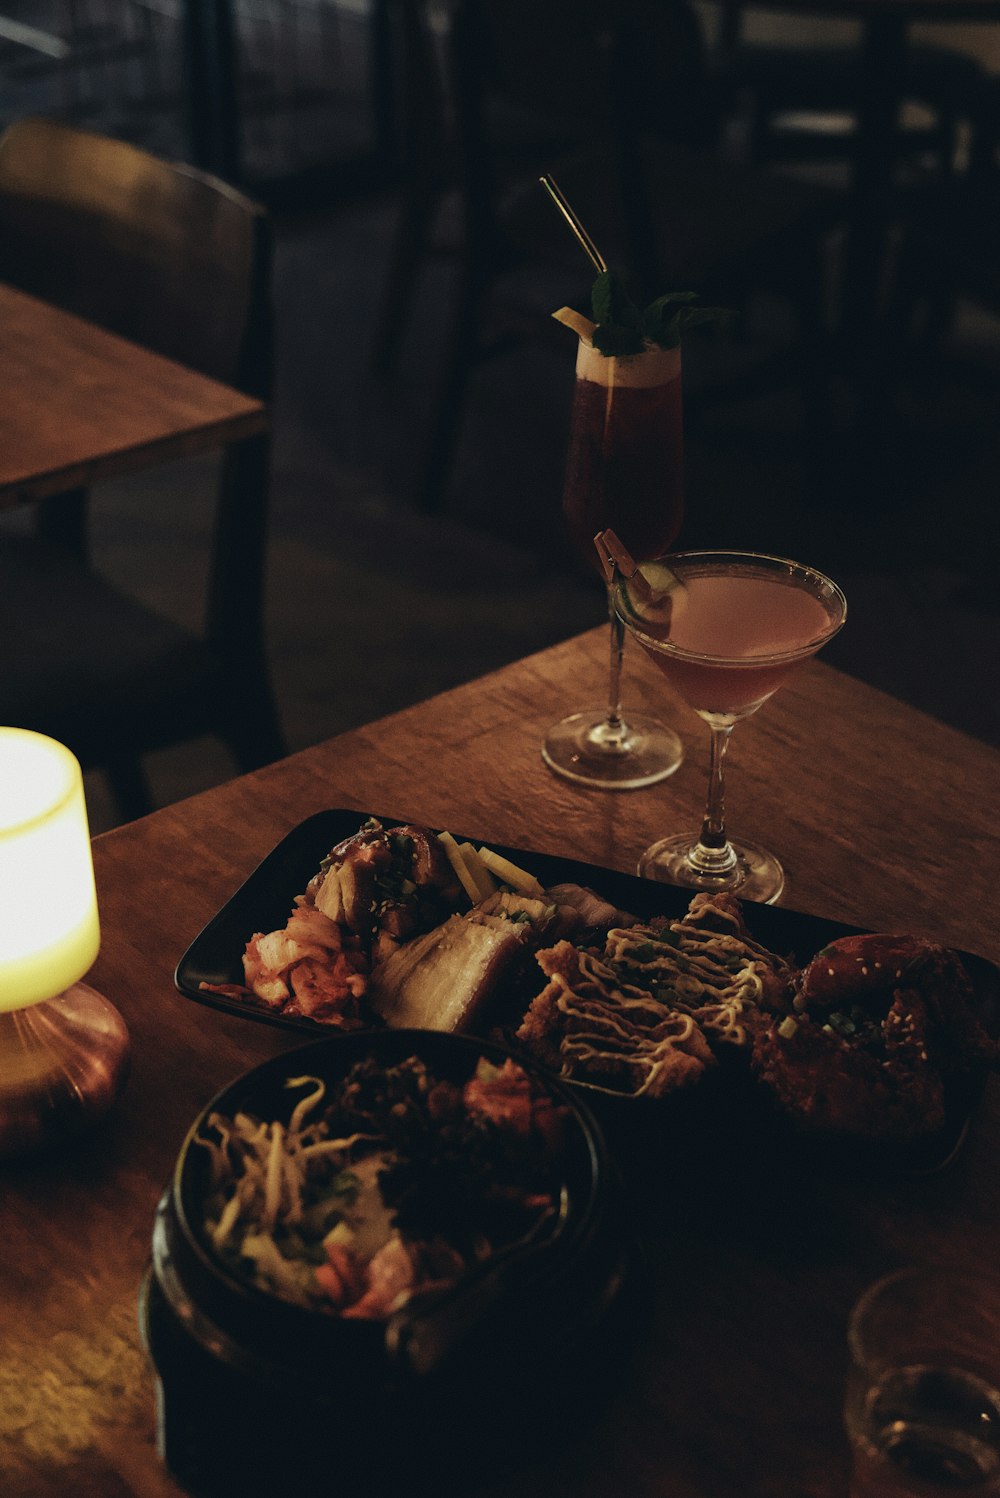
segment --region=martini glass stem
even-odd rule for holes
[[[621,683],[625,638],[625,627],[614,606],[613,594],[609,587],[608,592],[608,602],[610,626],[610,648],[609,671],[608,704],[606,729],[608,738],[615,737],[621,740],[624,736],[625,728],[621,711]]]
[[[689,863],[701,874],[713,876],[725,876],[733,870],[737,863],[737,856],[727,839],[725,828],[725,760],[734,724],[711,725],[710,756],[706,809],[699,841],[690,851]]]

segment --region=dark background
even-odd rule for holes
[[[220,168],[273,208],[277,239],[275,288],[278,348],[268,630],[275,688],[290,748],[304,746],[507,662],[604,619],[602,590],[574,566],[559,525],[559,500],[575,342],[527,344],[475,371],[452,483],[440,514],[420,512],[412,496],[453,275],[445,261],[428,268],[396,373],[380,381],[370,370],[371,337],[404,182],[385,140],[392,118],[379,112],[372,84],[372,33],[366,0],[337,4],[256,1],[235,6],[235,104],[208,148],[187,103],[183,28],[171,1],[64,5],[7,3],[0,17],[0,124],[32,112],[56,114],[179,159],[221,150]],[[1000,337],[990,309],[962,298],[944,341],[910,368],[878,461],[862,447],[850,400],[849,359],[834,386],[835,439],[822,490],[810,479],[794,391],[766,382],[735,399],[718,399],[719,376],[752,365],[760,344],[782,345],[787,309],[763,297],[737,339],[708,333],[685,349],[687,520],[682,543],[776,550],[829,570],[848,592],[850,620],[826,659],[983,739],[1000,745],[1000,612],[996,583]],[[208,460],[153,471],[97,492],[95,533],[99,564],[168,611],[195,618],[205,530]],[[152,758],[149,767],[161,803],[191,793],[234,773],[221,747],[200,742]],[[850,25],[757,17],[756,34],[788,43],[853,40]],[[1000,53],[996,27],[924,29],[990,64]],[[61,59],[4,32],[4,18],[68,43]],[[89,775],[88,794],[94,831],[115,819],[99,777]],[[841,184],[844,169],[836,163],[782,168]],[[563,298],[552,284],[535,286],[540,319]],[[735,116],[720,136],[720,150],[739,153],[741,121]],[[716,18],[708,6],[698,12],[711,42]],[[553,702],[553,717],[576,704]]]

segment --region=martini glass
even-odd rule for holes
[[[680,348],[653,348],[628,356],[605,356],[582,337],[579,344],[562,509],[574,543],[588,565],[598,566],[594,535],[612,527],[637,561],[654,560],[668,551],[675,541],[683,519],[682,461],[683,449]],[[541,749],[544,762],[557,774],[585,785],[614,789],[638,788],[666,778],[678,768],[684,753],[677,733],[653,718],[636,713],[622,716],[621,679],[625,634],[609,586],[610,656],[607,702],[571,714],[549,729]]]
[[[683,552],[663,559],[660,587],[650,590],[615,573],[614,601],[625,626],[682,697],[711,728],[711,746],[706,809],[700,836],[679,835],[655,841],[639,859],[638,872],[645,877],[701,890],[735,890],[743,897],[768,903],[780,897],[785,877],[777,857],[761,847],[728,839],[724,821],[726,751],[735,724],[758,710],[778,689],[796,667],[813,655],[843,626],[847,604],[841,589],[822,573],[788,560],[752,552]]]

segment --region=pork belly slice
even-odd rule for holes
[[[629,926],[636,923],[636,916],[614,906],[590,888],[572,883],[552,885],[547,891],[547,897],[555,902],[566,912],[570,910],[575,913],[580,928],[607,928],[613,926]]]
[[[446,922],[399,948],[373,971],[368,992],[368,1001],[389,1027],[455,1031],[472,1028],[502,981],[526,951],[530,929],[527,924],[488,918],[474,920],[452,915]]]

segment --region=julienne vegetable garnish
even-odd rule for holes
[[[413,1057],[387,1068],[372,1060],[360,1062],[334,1087],[312,1077],[289,1078],[287,1086],[300,1094],[287,1124],[238,1112],[232,1117],[212,1112],[195,1141],[208,1152],[211,1183],[205,1205],[205,1234],[216,1256],[240,1279],[293,1303],[353,1319],[384,1320],[418,1293],[444,1288],[494,1253],[557,1221],[562,1194],[551,1163],[561,1135],[565,1112],[513,1059],[497,1066],[482,1056],[463,1084],[437,1076],[419,1059]]]

